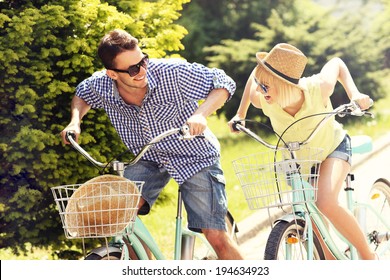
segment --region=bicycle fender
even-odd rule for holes
[[[103,258],[104,257],[108,254],[107,253],[109,254],[117,252],[122,253],[122,250],[120,248],[112,246],[106,247],[108,246],[103,246],[101,247],[95,248],[92,250],[91,250],[90,254],[92,253],[98,255]]]
[[[289,223],[296,220],[300,220],[304,221],[304,219],[303,218],[298,215],[300,214],[294,214],[296,215],[289,213],[291,214],[287,214],[275,220],[274,223],[275,224],[281,221],[284,221]]]

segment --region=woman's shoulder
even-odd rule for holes
[[[306,77],[301,78],[299,82],[299,84],[300,86],[309,90],[320,86],[321,80],[320,75],[318,74],[314,74],[314,75]]]
[[[320,74],[316,74],[302,79],[302,85],[305,89],[305,93],[306,99],[311,100],[311,103],[316,105],[323,104],[323,106],[327,107],[328,105],[328,99],[323,96],[323,92],[321,86],[323,82],[323,81]]]

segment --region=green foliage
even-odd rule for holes
[[[189,0],[129,1],[69,0],[55,1],[40,1],[0,1],[0,174],[0,248],[10,248],[16,253],[24,253],[28,249],[25,245],[27,241],[34,247],[46,247],[51,245],[54,250],[71,246],[73,242],[64,239],[57,210],[55,209],[50,187],[66,184],[81,183],[97,175],[98,171],[85,162],[83,158],[61,143],[59,133],[68,123],[70,116],[70,103],[76,85],[92,73],[102,67],[96,55],[97,45],[101,37],[108,31],[115,28],[123,28],[140,39],[152,56],[165,56],[167,52],[178,51],[184,47],[180,41],[186,34],[186,30],[173,22],[179,17],[182,4]],[[104,113],[100,111],[91,111],[85,118],[82,126],[83,130],[81,141],[100,161],[107,161],[125,149]]]
[[[309,59],[304,75],[308,76],[319,72],[323,65],[332,57],[339,56],[346,62],[360,91],[368,93],[375,100],[382,98],[386,93],[384,82],[388,74],[382,70],[389,60],[389,53],[390,44],[388,38],[389,26],[387,20],[388,10],[381,13],[378,7],[379,0],[375,5],[365,5],[353,13],[336,13],[332,10],[323,7],[308,0],[297,0],[295,1],[280,1],[276,7],[269,10],[266,22],[262,23],[257,20],[253,19],[251,27],[254,31],[254,36],[250,38],[243,38],[239,40],[223,40],[218,45],[210,46],[205,46],[204,51],[209,54],[207,58],[211,66],[220,67],[233,77],[237,83],[236,97],[220,111],[229,119],[235,114],[248,76],[256,64],[255,53],[259,51],[268,51],[277,43],[285,42],[295,45],[303,51]],[[332,99],[334,105],[347,102],[347,96],[339,84]],[[261,112],[251,107],[247,117],[263,116]]]
[[[243,38],[253,38],[254,34],[254,30],[250,27],[252,23],[258,23],[265,24],[267,18],[271,9],[278,6],[287,0],[264,0],[260,1],[246,0],[193,0],[183,8],[183,15],[178,22],[187,28],[190,33],[183,39],[183,43],[186,47],[185,51],[180,52],[184,57],[190,61],[196,61],[202,63],[207,63],[203,48],[217,44],[226,39],[235,40],[239,40]]]

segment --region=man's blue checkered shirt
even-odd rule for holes
[[[236,87],[235,82],[221,70],[204,66],[196,63],[188,63],[183,60],[173,59],[151,59],[147,70],[148,90],[141,107],[126,104],[119,95],[116,85],[112,79],[107,76],[105,70],[97,72],[79,84],[76,90],[76,95],[85,101],[93,108],[103,108],[106,112],[125,145],[135,154],[154,137],[169,129],[181,127],[198,107],[198,101],[206,98],[211,90],[217,88],[226,88],[232,97]],[[156,162],[167,170],[172,177],[180,184],[195,174],[203,168],[214,164],[219,158],[220,154],[218,141],[210,130],[206,130],[207,138],[211,137],[215,141],[209,141],[202,138],[190,140],[179,140],[176,134],[153,146],[144,156],[143,159]]]

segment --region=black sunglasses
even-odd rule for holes
[[[127,70],[122,70],[113,68],[107,69],[122,73],[127,73],[131,76],[129,77],[133,77],[139,74],[141,66],[142,67],[146,69],[149,62],[149,59],[147,54],[144,54],[144,56],[139,63],[130,66]]]
[[[254,80],[257,86],[259,86],[266,95],[268,92],[268,86],[265,85],[259,82],[255,76],[254,79]]]

